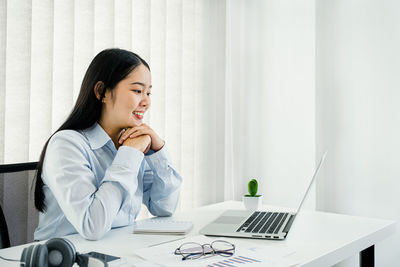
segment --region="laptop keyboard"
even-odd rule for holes
[[[265,233],[270,234],[277,234],[282,225],[286,219],[289,213],[269,212],[261,212],[255,211],[245,222],[245,223],[240,226],[236,232],[256,233],[265,234]]]

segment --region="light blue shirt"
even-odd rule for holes
[[[129,225],[133,223],[140,209],[142,201],[154,216],[169,216],[176,210],[179,194],[179,190],[182,180],[180,176],[171,164],[165,145],[161,150],[144,155],[140,150],[127,146],[120,146],[118,151],[111,139],[98,123],[89,128],[81,131],[65,130],[56,133],[51,139],[48,145],[42,171],[43,187],[47,209],[45,213],[39,213],[39,224],[34,234],[34,240],[41,240],[76,233],[87,239],[95,240],[99,239],[112,228]]]

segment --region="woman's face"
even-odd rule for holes
[[[105,95],[103,107],[104,116],[113,127],[124,128],[132,127],[142,125],[144,113],[148,110],[151,104],[150,96],[151,90],[151,75],[149,70],[142,64],[137,67],[123,80],[118,83],[112,92],[107,90]]]

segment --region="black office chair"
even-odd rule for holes
[[[10,247],[10,242],[8,230],[7,224],[5,219],[2,207],[0,206],[0,249],[6,248]]]
[[[24,172],[34,170],[37,168],[37,162],[28,162],[30,163],[7,164],[0,165],[0,178],[2,179],[6,178],[14,180],[23,178],[24,180],[26,175],[22,177],[18,174],[13,174],[15,173]],[[3,207],[7,204],[2,201],[7,201],[2,199],[1,203],[4,205],[0,206],[0,249],[7,248],[11,246],[10,234],[6,219],[3,211]],[[13,245],[18,245],[26,242],[30,240],[21,240],[16,243],[14,239]],[[11,229],[11,233],[16,230],[15,228]],[[1,197],[3,193],[4,192],[0,192]],[[15,240],[15,235],[14,238]]]

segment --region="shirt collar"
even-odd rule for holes
[[[93,126],[89,128],[84,130],[84,132],[89,141],[90,147],[94,150],[102,147],[110,141],[111,139],[101,126],[96,122]]]

